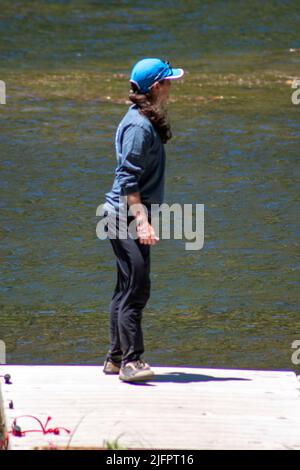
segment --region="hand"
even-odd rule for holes
[[[142,217],[138,217],[136,218],[137,224],[137,232],[139,240],[141,244],[147,244],[152,245],[156,244],[159,240],[159,238],[155,234],[154,228],[152,226],[148,221],[148,220]]]

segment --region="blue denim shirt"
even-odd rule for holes
[[[139,190],[141,198],[141,202],[150,210],[151,204],[161,204],[164,199],[165,170],[166,156],[164,146],[158,133],[148,118],[140,114],[137,106],[134,104],[129,107],[127,112],[119,124],[116,132],[115,141],[115,146],[117,162],[114,181],[111,190],[105,194],[105,201],[104,208],[110,212],[119,212],[120,208],[120,196],[126,196]],[[126,202],[121,202],[122,207],[127,210]],[[124,197],[122,199],[126,201]]]

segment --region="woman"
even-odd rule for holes
[[[174,69],[168,62],[155,58],[146,58],[136,63],[131,72],[130,80],[131,86],[129,97],[132,103],[117,129],[115,141],[117,161],[116,175],[111,191],[105,194],[105,216],[114,216],[116,230],[120,229],[125,213],[126,219],[126,227],[133,222],[137,237],[121,237],[108,228],[108,235],[116,258],[118,274],[117,283],[110,306],[110,347],[102,370],[107,374],[119,374],[119,378],[124,381],[149,380],[154,374],[150,367],[140,356],[144,353],[143,334],[141,326],[142,312],[150,296],[150,247],[160,241],[151,224],[151,204],[162,204],[164,196],[165,152],[164,145],[172,136],[165,106],[168,99],[172,79],[179,79],[185,72],[181,69]]]

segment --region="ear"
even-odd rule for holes
[[[160,85],[159,81],[158,81],[154,82],[154,83],[151,87],[151,89],[155,89],[155,90],[159,89]]]

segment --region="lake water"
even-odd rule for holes
[[[172,82],[169,107],[173,137],[167,145],[166,203],[205,204],[205,241],[202,251],[185,251],[185,240],[163,240],[152,248],[152,295],[144,313],[145,359],[153,364],[258,369],[300,369],[291,360],[293,341],[300,340],[299,299],[299,172],[300,106],[291,102],[293,80],[300,77],[300,3],[293,1],[158,1],[151,4],[145,1],[33,1],[13,2],[2,0],[0,18],[0,79],[6,82],[6,105],[0,105],[1,201],[1,283],[0,338],[6,342],[8,363],[67,363],[102,364],[108,345],[108,308],[116,280],[115,259],[108,240],[102,241],[96,237],[96,210],[112,184],[115,164],[114,137],[116,127],[128,108],[128,75],[133,64],[142,57],[161,57],[186,70],[183,80]]]

